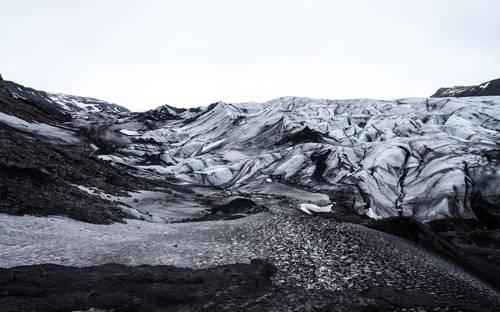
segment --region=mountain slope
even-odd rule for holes
[[[128,205],[115,200],[121,196],[127,196],[129,191],[168,187],[166,182],[152,180],[134,176],[132,171],[119,166],[114,166],[94,156],[100,145],[109,148],[115,144],[116,138],[107,132],[98,129],[117,119],[119,115],[128,112],[124,108],[101,101],[79,97],[65,96],[64,99],[77,99],[89,104],[91,108],[74,106],[62,102],[61,97],[53,98],[51,94],[20,86],[14,83],[1,80],[0,88],[0,212],[19,215],[27,214],[44,216],[51,215],[63,215],[79,220],[95,223],[108,223],[121,221],[125,218],[146,218]]]
[[[47,107],[54,106],[69,113],[85,112],[102,113],[120,113],[129,112],[129,110],[122,106],[93,98],[77,96],[59,93],[51,93],[26,87],[11,81],[3,81],[4,88],[8,91],[13,98],[30,101],[39,105],[43,105]]]
[[[432,97],[460,97],[483,96],[500,96],[500,79],[496,79],[474,86],[458,86],[447,88],[439,88],[436,92]]]

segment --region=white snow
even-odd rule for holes
[[[307,203],[303,203],[299,205],[299,209],[303,212],[307,214],[311,215],[314,213],[327,213],[332,212],[332,208],[333,206],[332,204],[325,206],[318,206],[314,204]]]
[[[490,84],[490,82],[486,82],[488,83],[485,83],[481,85],[480,86],[481,89],[486,89]]]
[[[121,133],[128,136],[138,136],[141,134],[138,131],[125,129],[120,129],[120,133]]]
[[[31,123],[17,117],[0,112],[0,122],[4,123],[18,130],[28,132],[55,140],[59,140],[63,141],[67,143],[78,143],[79,139],[71,132],[65,129],[60,128],[46,124],[42,123]]]

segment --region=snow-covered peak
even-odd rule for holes
[[[120,106],[116,104],[93,98],[70,95],[65,94],[61,93],[47,93],[48,98],[54,103],[61,106],[65,110],[71,112],[81,112],[81,111],[90,113],[95,112],[118,113],[124,113],[130,111],[124,107]]]

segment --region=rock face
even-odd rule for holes
[[[8,96],[8,92],[3,79],[0,73],[0,94],[3,96]]]
[[[436,92],[432,97],[461,97],[484,96],[500,96],[500,79],[496,79],[474,86],[457,86],[449,88],[439,88]]]
[[[48,107],[53,106],[57,107],[62,110],[68,112],[82,112],[105,113],[118,113],[129,112],[129,110],[124,107],[111,103],[93,98],[70,95],[59,93],[56,94],[37,90],[23,86],[14,82],[8,81],[4,81],[5,86],[9,91],[13,98],[27,101]]]

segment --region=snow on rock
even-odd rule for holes
[[[327,213],[332,212],[332,209],[333,205],[322,206],[318,206],[314,204],[307,203],[303,203],[299,205],[299,209],[303,212],[307,214],[311,215],[314,213]]]
[[[93,98],[83,97],[58,93],[47,93],[49,99],[53,102],[59,105],[64,109],[68,111],[74,111],[97,112],[108,112],[117,113],[128,112],[128,110],[121,106],[101,100]]]
[[[484,96],[500,96],[500,79],[495,79],[478,85],[472,86],[457,86],[449,88],[441,88],[437,90],[433,97],[461,97]]]
[[[121,129],[120,132],[121,133],[128,136],[139,136],[140,134],[139,132],[132,130],[125,129]]]

